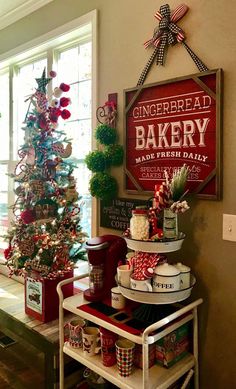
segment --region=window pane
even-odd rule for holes
[[[68,137],[73,139],[73,143],[72,156],[78,160],[84,159],[87,154],[91,151],[91,121],[89,120],[83,120],[79,121],[67,123],[66,124],[64,130],[66,133]]]
[[[91,196],[88,190],[89,185],[89,181],[91,177],[91,174],[84,163],[80,163],[73,173],[76,179],[77,183],[77,189],[79,193],[79,194],[82,198],[80,202],[81,218],[81,225],[84,232],[87,232],[88,235],[91,236],[91,204],[92,204],[91,200]]]
[[[0,149],[0,159],[3,160],[8,160],[9,158],[9,75],[10,74],[7,73],[0,75],[0,91],[1,89],[0,98],[0,132],[1,136]]]
[[[60,82],[64,82],[68,84],[70,84],[78,80],[79,68],[79,63],[78,59],[79,55],[79,46],[76,46],[76,47],[60,52],[58,64],[58,78]]]
[[[79,45],[63,51],[59,53],[58,58],[57,77],[58,83],[63,82],[70,84],[70,90],[67,96],[71,98],[71,105],[68,107],[71,113],[71,118],[67,121],[60,121],[60,128],[64,130],[68,138],[72,139],[72,159],[78,167],[74,171],[74,175],[77,179],[77,189],[81,198],[81,226],[91,237],[91,197],[88,189],[91,176],[91,172],[87,168],[83,161],[86,155],[90,152],[92,147],[91,142],[91,42]]]
[[[0,256],[3,252],[3,248],[4,250],[7,246],[7,242],[6,244],[1,236],[6,234],[7,233],[8,223],[8,182],[7,169],[8,165],[6,165],[0,164],[0,175],[1,179],[0,194]]]
[[[25,118],[28,110],[32,109],[32,105],[29,101],[25,101],[35,92],[37,85],[36,78],[40,78],[43,72],[44,68],[46,68],[47,62],[46,58],[44,58],[22,66],[19,68],[19,72],[17,76],[14,80],[14,120],[13,137],[13,141],[14,159],[17,159],[17,153],[21,146],[24,142],[24,132],[22,129]]]
[[[86,119],[90,117],[91,113],[91,81],[84,81],[79,84],[79,99],[78,110],[79,118],[82,119]]]
[[[79,104],[79,94],[78,89],[79,91],[79,87],[78,83],[71,85],[70,90],[68,93],[69,96],[71,100],[71,105],[70,103],[69,109],[71,113],[71,117],[70,120],[77,120],[79,116],[79,108],[78,110]]]
[[[79,61],[80,66],[79,67],[79,81],[87,79],[91,79],[91,60],[92,54],[91,49],[92,47],[91,42],[89,42],[80,46]]]

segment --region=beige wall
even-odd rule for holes
[[[200,361],[201,389],[234,389],[236,384],[236,371],[235,367],[236,339],[235,333],[236,323],[236,244],[222,240],[222,213],[236,214],[235,188],[236,184],[236,125],[236,75],[235,66],[236,62],[235,21],[231,18],[236,11],[236,4],[234,0],[223,1],[219,0],[188,0],[187,4],[191,9],[179,24],[186,32],[188,44],[211,69],[222,68],[224,72],[224,110],[223,133],[224,142],[223,169],[224,184],[222,201],[195,201],[190,212],[183,216],[181,221],[182,229],[188,234],[182,250],[173,256],[192,267],[198,281],[192,297],[203,297],[204,303],[200,310]],[[141,71],[149,56],[141,44],[151,36],[156,23],[154,12],[164,3],[156,0],[83,0],[54,0],[53,2],[4,30],[0,31],[0,54],[59,26],[95,8],[99,10],[98,37],[98,104],[103,103],[110,92],[118,92],[119,124],[120,142],[123,142],[123,89],[135,86]],[[195,66],[186,52],[180,45],[169,49],[166,66],[162,68],[154,67],[146,82],[154,82],[197,72]],[[120,167],[113,172],[120,182],[120,196],[127,196],[122,187],[123,173]],[[169,3],[172,9],[180,3],[170,0]],[[101,229],[100,233],[108,232]]]

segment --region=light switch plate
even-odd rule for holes
[[[224,214],[223,215],[223,240],[236,241],[236,215]]]

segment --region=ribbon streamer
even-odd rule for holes
[[[185,32],[175,23],[179,20],[185,15],[188,10],[188,6],[184,4],[180,4],[175,10],[171,12],[169,5],[167,4],[161,6],[159,11],[156,12],[154,16],[159,22],[159,27],[154,30],[153,37],[144,43],[145,48],[154,47],[154,51],[149,59],[140,76],[138,81],[137,86],[139,86],[143,84],[152,65],[156,57],[157,65],[164,65],[165,59],[167,52],[169,46],[178,43],[182,43],[184,47],[190,55],[197,67],[200,72],[209,70],[206,66],[189,47],[185,42]]]

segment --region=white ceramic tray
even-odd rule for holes
[[[137,240],[125,237],[126,242],[128,247],[131,249],[135,251],[140,251],[152,253],[163,253],[172,252],[176,251],[180,249],[185,238],[185,234],[181,232],[178,239],[173,240],[153,241],[149,241]]]
[[[191,274],[191,287],[177,291],[159,292],[150,292],[135,290],[118,285],[122,295],[128,299],[138,302],[148,304],[169,304],[179,302],[184,300],[188,298],[191,294],[192,289],[196,282],[196,278]]]

